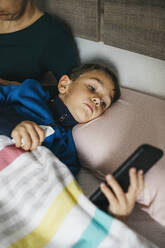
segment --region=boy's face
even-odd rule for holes
[[[74,81],[70,80],[68,76],[64,75],[60,80],[58,86],[59,96],[63,102],[67,107],[76,121],[80,123],[85,123],[98,117],[109,107],[111,103],[114,96],[114,84],[110,77],[104,72],[100,70],[92,70],[81,75]]]

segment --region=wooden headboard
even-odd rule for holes
[[[70,26],[74,35],[78,37],[96,41],[102,41],[106,44],[112,46],[146,55],[160,59],[165,60],[165,0],[125,0],[34,0],[41,9],[58,16],[68,23]]]

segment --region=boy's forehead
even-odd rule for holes
[[[81,74],[81,76],[91,77],[89,76],[93,75],[100,75],[105,72],[102,72],[104,71],[94,69],[89,71],[88,71]]]
[[[80,75],[80,77],[89,78],[89,79],[93,78],[97,79],[100,83],[104,84],[104,82],[108,80],[108,81],[112,81],[112,80],[109,75],[105,72],[101,70],[97,70],[95,69],[84,73]]]
[[[114,83],[111,77],[105,72],[101,70],[98,70],[94,69],[96,70],[92,70],[84,73],[79,76],[82,78],[83,80],[83,78],[88,80],[89,79],[97,81],[97,83],[101,85],[101,86],[105,88],[109,91],[110,91],[110,96],[113,97],[114,93]]]

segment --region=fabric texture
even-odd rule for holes
[[[104,179],[105,174],[114,172],[140,145],[147,143],[162,149],[165,153],[165,129],[164,125],[165,121],[165,101],[159,99],[155,97],[150,96],[127,89],[121,88],[121,98],[115,103],[114,103],[110,109],[106,111],[104,115],[93,121],[84,125],[78,125],[73,130],[73,136],[81,165],[90,169],[98,177]],[[165,155],[145,174],[145,188],[138,200],[139,203],[144,205],[143,210],[147,211],[151,216],[153,218],[161,224],[165,226],[165,193],[164,189],[165,167]]]
[[[0,34],[0,50],[1,60],[4,63],[0,63],[0,78],[9,80],[13,81],[17,81],[21,82],[28,78],[31,78],[40,80],[46,72],[51,71],[55,76],[57,80],[63,75],[71,72],[72,68],[76,67],[78,63],[77,60],[77,54],[74,42],[71,34],[67,31],[65,26],[58,20],[46,13],[37,20],[37,21],[28,27],[19,31],[11,33]]]
[[[153,57],[158,59],[165,60],[164,38],[165,34],[165,26],[164,15],[165,3],[163,0],[151,1],[141,1],[137,0],[131,1],[125,1],[121,0],[115,1],[104,0],[104,15],[103,13],[104,22],[102,33],[104,34],[103,41],[108,45],[130,51],[136,53],[142,54]],[[155,23],[156,25],[152,24]]]
[[[81,189],[66,166],[61,162],[45,147],[41,146],[31,152],[26,152],[11,145],[11,140],[5,136],[0,136],[0,164],[4,166],[0,166],[0,222],[0,248],[44,248],[52,248],[56,247],[61,248],[89,248],[123,247],[132,248],[151,248],[156,246],[135,233],[121,222],[99,210],[86,198]]]
[[[71,115],[69,111],[59,98],[57,106],[54,102],[53,106],[50,110],[50,105],[48,105],[48,100],[51,98],[48,92],[44,91],[42,87],[38,81],[30,79],[26,79],[22,84],[17,86],[15,85],[4,86],[0,86],[0,101],[1,105],[0,112],[0,121],[5,119],[8,113],[4,116],[1,112],[1,108],[4,113],[3,106],[6,111],[8,109],[4,106],[12,106],[12,109],[14,109],[14,114],[17,113],[14,120],[8,123],[8,119],[6,119],[7,125],[5,125],[4,120],[0,124],[0,133],[6,135],[5,131],[7,126],[10,130],[16,126],[13,126],[17,124],[22,120],[26,120],[33,121],[40,125],[51,125],[55,131],[55,132],[44,140],[43,145],[47,147],[55,154],[65,163],[69,166],[70,170],[76,175],[80,168],[78,165],[76,152],[74,142],[72,135],[72,128],[76,123],[74,119]],[[66,117],[66,119],[58,120],[60,119],[60,115]],[[61,107],[61,112],[56,109]],[[21,116],[17,120],[17,115]],[[6,134],[10,137],[10,132]],[[11,114],[11,110],[9,113]],[[56,120],[54,116],[56,116]],[[57,111],[57,117],[56,115]],[[11,125],[11,127],[8,126]]]

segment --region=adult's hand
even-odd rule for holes
[[[0,78],[0,84],[5,85],[18,85],[21,83],[16,81],[11,81]]]

